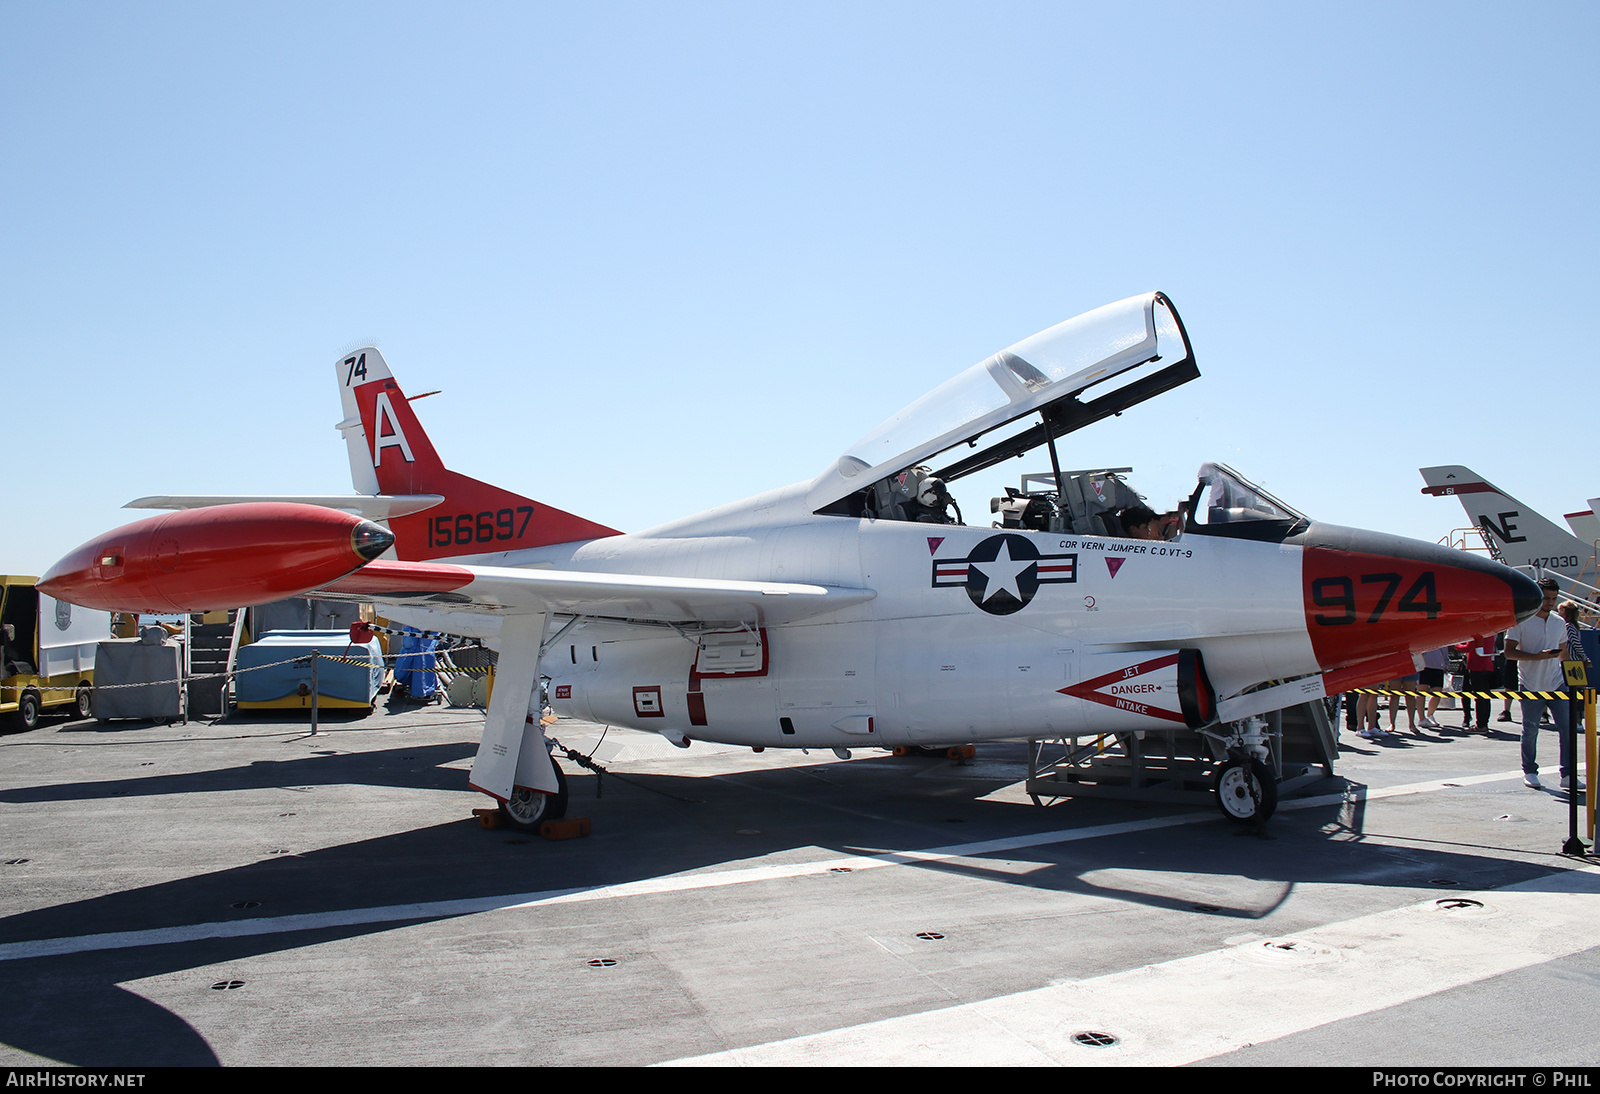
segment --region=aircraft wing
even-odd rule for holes
[[[546,612],[643,621],[782,624],[872,600],[875,590],[821,585],[480,566],[378,560],[314,593],[319,598],[372,601],[440,611],[500,616]]]
[[[354,513],[371,520],[384,520],[416,513],[436,506],[446,500],[442,494],[391,495],[358,495],[157,495],[142,497],[125,504],[123,508],[184,510],[220,505],[258,503],[262,502],[307,504]]]

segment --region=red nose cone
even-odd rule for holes
[[[315,506],[286,503],[251,503],[178,511],[134,522],[79,547],[54,565],[37,586],[50,596],[93,609],[165,613],[206,611],[265,603],[315,590],[355,570],[387,548],[394,538],[384,529],[353,515]]]
[[[1315,524],[1305,534],[1303,579],[1307,627],[1318,662],[1327,670],[1402,654],[1419,653],[1510,627],[1539,608],[1538,586],[1519,572],[1468,553],[1399,537]]]

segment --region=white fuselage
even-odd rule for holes
[[[1219,697],[1263,681],[1318,671],[1304,620],[1300,547],[1186,535],[1173,543],[816,515],[804,510],[805,483],[637,534],[471,560],[484,563],[865,587],[878,595],[864,604],[783,626],[682,631],[661,625],[580,620],[548,644],[541,666],[555,713],[697,739],[767,747],[932,744],[1170,726],[1129,704],[1122,708],[1064,695],[1061,689],[1170,649],[1197,649]]]

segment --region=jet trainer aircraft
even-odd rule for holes
[[[538,722],[545,695],[556,713],[657,732],[681,747],[695,739],[760,747],[946,746],[990,739],[1048,739],[1084,733],[1198,735],[1213,752],[1223,810],[1243,821],[1263,814],[1264,713],[1415,671],[1420,652],[1509,626],[1538,609],[1541,591],[1524,574],[1441,546],[1316,522],[1219,464],[1207,464],[1171,540],[1126,537],[1117,514],[1139,498],[1114,471],[1061,471],[1058,439],[1199,376],[1187,334],[1168,298],[1152,292],[1099,308],[1025,339],[971,367],[895,414],[813,478],[641,532],[627,535],[446,469],[380,353],[368,347],[336,362],[355,497],[154,497],[132,504],[180,510],[127,525],[78,548],[54,567],[39,588],[71,603],[125,610],[204,611],[308,594],[376,601],[390,618],[483,638],[500,651],[495,687],[469,785],[495,797],[512,823],[530,827],[565,810],[565,781]],[[1052,461],[1045,487],[992,500],[995,524],[966,524],[948,484],[1042,446]]]

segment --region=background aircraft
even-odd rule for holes
[[[1511,497],[1471,470],[1458,464],[1419,469],[1426,483],[1422,493],[1437,496],[1454,496],[1459,500],[1494,557],[1505,564],[1525,570],[1537,576],[1547,573],[1556,578],[1566,596],[1585,601],[1600,610],[1600,575],[1597,571],[1595,536],[1574,535]],[[1592,510],[1565,517],[1575,533],[1594,521]]]
[[[1195,734],[1220,762],[1216,784],[1240,820],[1270,812],[1269,742],[1260,714],[1414,671],[1419,652],[1507,626],[1537,609],[1541,594],[1529,578],[1471,554],[1388,535],[1320,524],[1221,465],[1205,464],[1176,539],[1142,540],[1125,536],[1117,514],[1140,498],[1114,470],[1062,471],[1058,439],[1198,377],[1187,335],[1170,300],[1153,292],[1081,314],[979,362],[890,417],[812,478],[641,532],[624,534],[445,468],[381,354],[369,346],[336,363],[356,498],[143,498],[178,510],[102,536],[59,561],[39,587],[73,602],[152,610],[201,610],[302,593],[377,601],[389,617],[482,637],[501,650],[496,682],[470,784],[495,797],[515,824],[532,825],[565,809],[565,784],[538,723],[543,675],[556,712],[657,732],[685,748],[694,738],[767,748],[932,745],[1087,734]],[[1043,447],[1051,458],[1048,488],[992,500],[993,525],[971,497],[964,517],[950,484]],[[770,444],[777,421],[685,433],[705,450],[708,475],[747,445]],[[357,514],[387,518],[386,531]]]
[[[1600,504],[1600,499],[1589,499],[1587,502],[1588,508],[1578,512],[1565,514],[1564,518],[1575,535],[1579,540],[1593,545],[1600,540],[1600,519],[1595,516],[1595,507]]]

